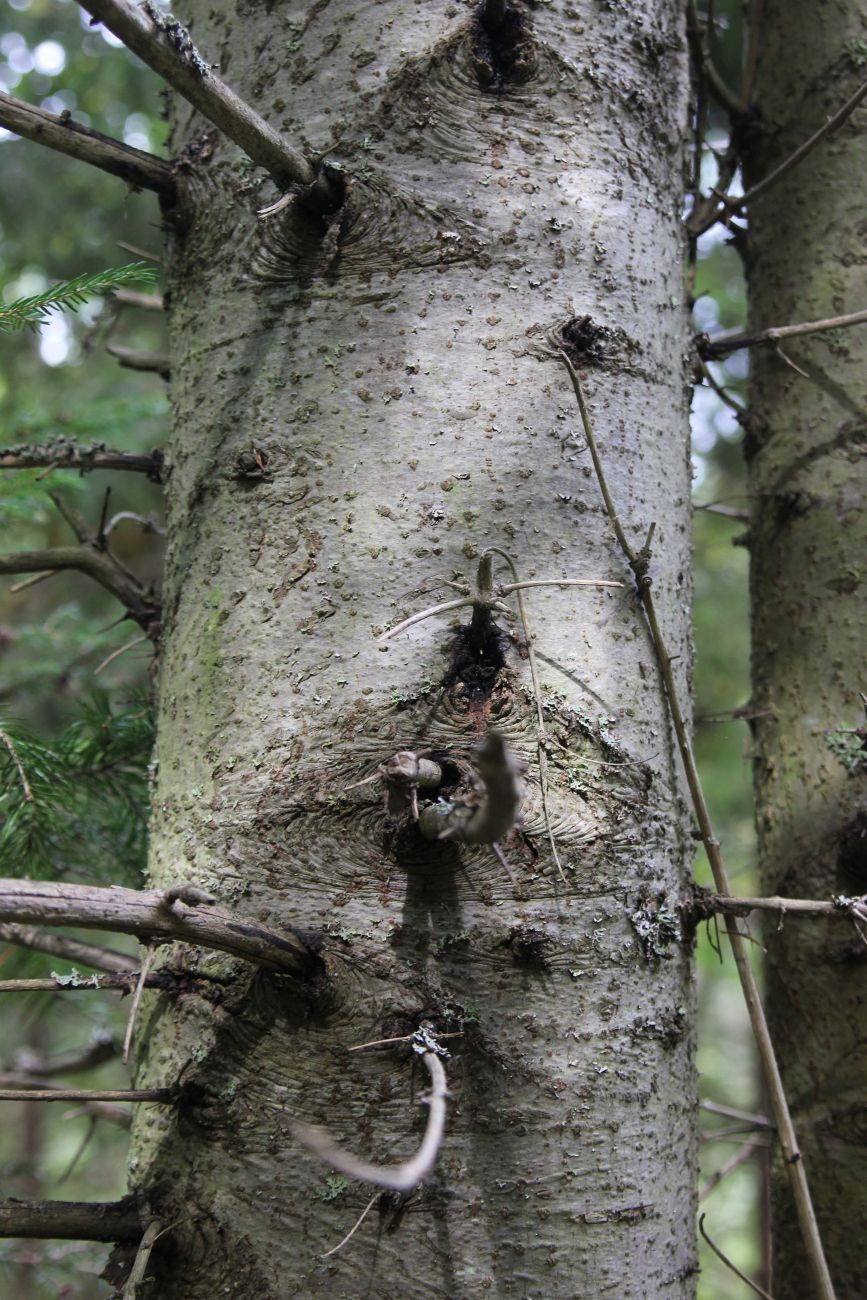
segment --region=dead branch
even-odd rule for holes
[[[189,892],[171,897],[171,891],[159,890],[140,891],[116,886],[88,886],[49,881],[0,879],[0,920],[44,926],[74,926],[134,935],[145,942],[166,943],[181,941],[229,953],[271,970],[300,977],[308,976],[316,965],[316,948],[289,926],[279,932],[250,918],[239,916],[211,904],[196,903]]]
[[[61,438],[46,443],[5,448],[0,453],[0,469],[76,469],[83,475],[97,469],[112,470],[124,470],[143,473],[154,482],[161,483],[164,463],[163,452],[158,450],[142,455],[108,449],[102,444],[94,444],[89,447],[76,444]]]
[[[22,947],[42,952],[74,962],[79,962],[99,970],[121,973],[133,973],[137,964],[136,958],[117,951],[83,943],[67,937],[45,933],[35,928],[6,923],[0,925],[0,940]]]
[[[171,16],[162,13],[149,3],[137,4],[127,0],[79,0],[80,6],[110,30],[149,67],[160,76],[252,159],[266,170],[281,190],[296,186],[312,186],[317,177],[311,164],[298,152],[251,107],[214,74],[212,68],[197,50],[187,30]]]
[[[41,992],[72,993],[99,990],[118,990],[124,993],[133,993],[139,971],[132,970],[126,974],[117,973],[85,975],[81,974],[74,968],[67,974],[55,972],[49,977],[0,980],[0,993],[20,993]],[[147,988],[154,988],[170,992],[178,989],[178,973],[168,970],[162,970],[147,976],[145,983]]]
[[[431,1091],[424,1100],[430,1106],[425,1136],[416,1154],[403,1164],[388,1167],[361,1160],[337,1145],[325,1131],[300,1121],[292,1121],[291,1130],[299,1142],[323,1161],[347,1177],[400,1193],[408,1193],[429,1175],[435,1163],[443,1137],[446,1115],[447,1082],[436,1044],[430,1034],[422,1028],[413,1035],[413,1047],[422,1057],[431,1079]]]
[[[703,75],[719,103],[735,118],[742,117],[747,113],[747,106],[724,82],[711,57],[709,43],[709,28],[707,23],[702,24],[699,19],[695,0],[687,0],[687,35],[694,63],[699,74]]]
[[[105,349],[107,353],[116,359],[121,367],[142,372],[152,372],[158,374],[164,381],[168,382],[170,378],[170,366],[168,358],[162,355],[117,345],[107,345]]]
[[[766,1149],[765,1144],[757,1141],[743,1143],[739,1151],[735,1152],[722,1166],[711,1175],[699,1189],[698,1198],[700,1203],[706,1199],[727,1176],[760,1151]]]
[[[728,875],[706,802],[679,699],[671,661],[658,621],[649,573],[653,524],[642,548],[636,551],[627,540],[612,500],[593,431],[579,375],[554,333],[548,339],[567,368],[579,408],[584,432],[605,506],[620,546],[635,576],[637,593],[643,607],[663,683],[694,810],[719,896],[731,897]],[[803,1240],[820,1300],[834,1300],[834,1289],[824,1252],[802,1158],[753,969],[749,959],[747,941],[739,929],[736,916],[726,915],[725,923],[758,1050],[767,1091],[796,1206]]]
[[[39,573],[47,571],[75,570],[83,573],[104,587],[124,605],[129,616],[149,633],[159,621],[159,608],[150,592],[124,569],[108,551],[99,550],[91,542],[75,546],[58,547],[0,555],[0,574]]]
[[[745,917],[755,910],[777,913],[781,925],[785,916],[829,916],[842,919],[849,918],[867,923],[867,895],[857,896],[832,896],[831,900],[811,900],[787,898],[782,896],[744,897],[711,894],[705,896],[697,895],[689,909],[691,917],[696,920],[703,920],[714,914],[722,914],[737,917]]]
[[[482,798],[474,807],[439,802],[426,806],[419,815],[419,828],[426,839],[453,840],[473,844],[492,844],[504,838],[514,826],[519,812],[522,796],[520,776],[521,765],[510,752],[499,733],[490,729],[475,750],[476,767],[483,786]]]
[[[140,1241],[133,1264],[124,1286],[122,1300],[136,1300],[139,1285],[145,1281],[148,1265],[153,1247],[163,1230],[161,1220],[153,1219],[147,1225]]]
[[[45,1080],[66,1073],[76,1073],[86,1070],[96,1068],[117,1056],[117,1046],[111,1033],[101,1033],[84,1047],[65,1052],[46,1058],[28,1048],[20,1048],[13,1054],[14,1072],[20,1077],[28,1077],[39,1081],[38,1086]],[[10,1071],[5,1071],[4,1079],[10,1077]],[[20,1086],[11,1082],[2,1086]]]
[[[73,121],[68,111],[58,115],[4,93],[0,93],[0,125],[20,136],[82,161],[119,177],[134,187],[154,191],[170,200],[174,197],[175,181],[172,166],[160,158],[129,146]]]
[[[729,1269],[759,1296],[764,1297],[764,1300],[773,1300],[772,1296],[741,1271],[721,1250],[708,1235],[704,1228],[704,1221],[706,1216],[702,1214],[699,1220],[699,1230],[701,1235],[711,1249],[724,1264]]]
[[[138,1239],[143,1231],[140,1216],[133,1197],[127,1197],[120,1201],[109,1203],[17,1200],[13,1199],[0,1201],[0,1237],[16,1237],[38,1239],[86,1240],[112,1242]]]
[[[119,288],[113,292],[114,301],[120,305],[133,307],[144,310],[155,311],[164,311],[164,301],[161,294],[148,294],[124,288]]]
[[[141,1089],[70,1089],[58,1087],[49,1088],[26,1087],[18,1089],[0,1088],[0,1101],[35,1101],[50,1102],[65,1101],[94,1102],[99,1101],[145,1103],[154,1103],[170,1105],[176,1104],[176,1094],[169,1088]]]
[[[700,335],[696,341],[701,358],[712,359],[724,356],[739,349],[771,344],[778,344],[781,339],[846,328],[867,322],[867,310],[861,310],[850,314],[786,326],[768,328],[755,334],[738,331],[731,331],[712,337]]]

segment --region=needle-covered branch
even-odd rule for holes
[[[62,438],[39,444],[26,444],[4,448],[0,453],[0,469],[74,469],[83,475],[94,470],[122,470],[144,473],[152,482],[161,483],[164,465],[163,451],[155,450],[146,454],[138,454],[106,448],[103,444],[79,445]]]
[[[109,1242],[138,1240],[142,1233],[141,1216],[131,1196],[112,1203],[17,1200],[0,1201],[0,1237],[81,1240]]]
[[[192,887],[179,886],[174,889],[141,891],[117,886],[103,887],[70,884],[62,882],[0,879],[0,920],[42,926],[73,926],[134,935],[145,942],[166,943],[181,941],[228,953],[270,970],[299,977],[309,975],[316,965],[315,947],[289,927],[279,932],[250,918],[238,916],[214,905],[209,896]]]
[[[431,1037],[422,1030],[413,1035],[415,1048],[421,1055],[431,1080],[431,1090],[425,1100],[429,1107],[428,1122],[422,1142],[416,1154],[406,1162],[395,1166],[383,1166],[359,1159],[336,1144],[327,1133],[316,1127],[297,1121],[292,1122],[292,1132],[299,1142],[323,1161],[347,1177],[400,1193],[409,1193],[429,1175],[433,1168],[442,1142],[446,1116],[447,1080],[436,1046]]]
[[[73,121],[67,111],[58,115],[4,93],[0,93],[0,125],[22,137],[77,159],[119,177],[136,188],[152,190],[171,200],[175,190],[175,180],[171,165],[158,157],[129,146]]]
[[[102,23],[149,67],[160,76],[252,159],[266,170],[278,186],[285,189],[292,185],[311,186],[316,180],[316,173],[308,161],[298,152],[249,105],[216,76],[211,67],[197,50],[187,30],[178,22],[149,3],[136,4],[129,0],[79,0],[81,7]]]

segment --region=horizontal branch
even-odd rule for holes
[[[48,881],[0,879],[0,921],[24,922],[41,926],[71,926],[131,934],[146,942],[163,943],[181,941],[224,952],[277,972],[302,977],[311,974],[317,965],[316,947],[289,926],[280,932],[262,924],[201,901],[208,896],[190,887],[179,886],[174,889],[141,891],[117,886],[99,887]]]
[[[87,163],[119,177],[135,187],[154,191],[169,198],[174,195],[175,181],[172,166],[158,157],[129,146],[73,121],[68,111],[58,115],[4,93],[0,93],[0,125],[20,136]]]
[[[4,448],[0,453],[0,469],[76,469],[81,475],[96,470],[122,470],[143,473],[154,482],[161,483],[164,464],[163,452],[159,449],[146,454],[137,454],[105,448],[101,443],[88,447],[60,439],[52,442]]]
[[[136,958],[114,950],[87,944],[71,938],[45,933],[36,928],[5,923],[0,925],[0,941],[44,953],[74,962],[79,962],[99,970],[117,972],[133,972],[137,964]]]
[[[698,350],[703,359],[719,358],[739,349],[777,343],[782,339],[837,329],[846,328],[867,322],[867,309],[845,315],[772,328],[753,334],[737,331],[728,332],[712,337],[700,335],[697,340]]]
[[[431,1079],[431,1091],[426,1100],[429,1106],[428,1120],[424,1137],[416,1154],[401,1165],[383,1166],[359,1159],[339,1146],[323,1130],[299,1121],[292,1121],[291,1131],[300,1143],[326,1163],[346,1176],[400,1193],[408,1193],[427,1177],[433,1168],[442,1140],[446,1116],[447,1081],[444,1069],[436,1051],[429,1048],[421,1053]]]
[[[703,917],[716,913],[738,916],[745,916],[756,909],[780,914],[848,917],[854,916],[863,921],[867,921],[867,895],[851,897],[842,895],[833,897],[830,901],[795,899],[778,896],[754,897],[712,894],[697,897],[692,905],[693,915]]]
[[[59,1101],[156,1103],[169,1105],[177,1103],[177,1095],[169,1088],[142,1089],[105,1089],[31,1088],[27,1087],[19,1089],[0,1088],[0,1101],[30,1101],[53,1102]]]
[[[173,18],[160,12],[149,3],[138,4],[127,0],[79,0],[81,7],[102,23],[145,63],[258,164],[265,169],[280,188],[296,185],[311,186],[317,177],[308,161],[299,153],[250,106],[217,77],[198,51],[186,29]]]
[[[0,980],[0,993],[61,992],[82,992],[98,990],[119,990],[130,994],[135,988],[141,972],[132,969],[127,974],[119,973],[84,975],[74,969],[68,974],[57,972],[48,977],[42,977]],[[146,987],[164,990],[170,992],[178,988],[178,973],[165,968],[148,976],[145,981]]]
[[[133,290],[121,288],[116,290],[112,296],[114,301],[118,304],[150,311],[163,311],[165,307],[164,300],[161,294],[148,294]]]
[[[132,1196],[112,1203],[97,1203],[52,1201],[0,1200],[0,1237],[83,1240],[111,1242],[138,1239],[142,1232],[141,1218]]]
[[[121,367],[137,371],[157,373],[164,381],[168,382],[170,378],[170,364],[167,356],[146,351],[112,344],[106,346],[106,352],[117,360]]]

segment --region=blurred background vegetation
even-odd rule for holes
[[[0,872],[135,884],[143,871],[151,721],[148,700],[150,650],[108,595],[80,575],[64,573],[40,582],[0,581]],[[756,893],[748,725],[727,715],[749,700],[747,552],[736,544],[745,504],[739,421],[707,383],[695,390],[693,433],[696,502],[717,505],[734,514],[695,510],[696,743],[700,767],[737,893]],[[165,347],[160,316],[98,297],[73,314],[54,312],[38,331],[0,334],[0,449],[64,438],[145,453],[161,445],[168,417],[164,385],[157,376],[123,369],[104,352],[107,342],[158,353]],[[160,219],[155,198],[129,192],[122,182],[0,131],[0,292],[6,302],[41,291],[55,282],[160,253]],[[161,154],[166,131],[154,77],[69,0],[0,0],[0,88],[140,147]],[[5,1196],[112,1201],[123,1193],[126,1135],[122,1114],[109,1123],[62,1105],[4,1103],[0,1151]],[[61,469],[0,474],[0,519],[6,551],[70,543],[69,528],[47,494],[55,491],[93,523],[125,512],[160,525],[161,491],[139,474],[76,473]],[[699,1060],[702,1098],[737,1110],[763,1109],[749,1029],[732,963],[724,945],[720,959],[713,933],[701,933],[698,949],[700,999]],[[123,1036],[127,1006],[117,995],[65,992],[2,996],[0,1072],[13,1077],[36,1058],[51,1061],[69,1050]],[[21,1300],[93,1300],[111,1293],[97,1277],[107,1252],[90,1244],[0,1242],[0,1293]],[[760,1149],[716,1186],[703,1203],[707,1230],[739,1267],[761,1279],[766,1229]],[[702,239],[696,275],[695,327],[709,332],[742,324],[746,307],[739,255],[723,235],[713,231]],[[116,552],[144,581],[159,580],[160,535],[134,519],[122,519],[111,536]],[[739,1154],[753,1137],[732,1119],[705,1111],[701,1183]],[[715,8],[714,60],[732,88],[740,81],[740,6],[728,2]],[[0,979],[69,971],[70,963],[0,944]],[[747,1290],[702,1244],[700,1300],[735,1300]],[[128,1087],[128,1074],[116,1051],[98,1069],[60,1075],[65,1086]],[[736,401],[745,401],[746,353],[737,353],[712,374]],[[726,143],[727,122],[709,111],[706,139],[717,149]],[[714,178],[712,152],[702,162],[704,189]],[[20,760],[34,798],[27,800],[12,749]],[[698,858],[697,880],[710,885],[708,865]],[[134,952],[134,946],[120,936],[110,946]]]

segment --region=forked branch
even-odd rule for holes
[[[154,191],[171,201],[175,191],[175,180],[171,164],[155,156],[127,145],[73,121],[69,113],[55,114],[2,92],[0,96],[0,125],[20,136],[77,159],[119,177],[136,188]]]
[[[611,497],[588,412],[580,377],[555,333],[548,338],[570,376],[600,490],[619,544],[636,578],[637,591],[646,616],[698,825],[719,896],[732,897],[719,842],[714,832],[680,704],[671,660],[659,625],[649,577],[651,530],[643,547],[636,551],[626,538]],[[835,1293],[825,1257],[804,1166],[758,988],[749,957],[747,941],[738,928],[736,916],[726,915],[725,923],[759,1053],[767,1091],[796,1204],[799,1224],[820,1300],[834,1300]]]

